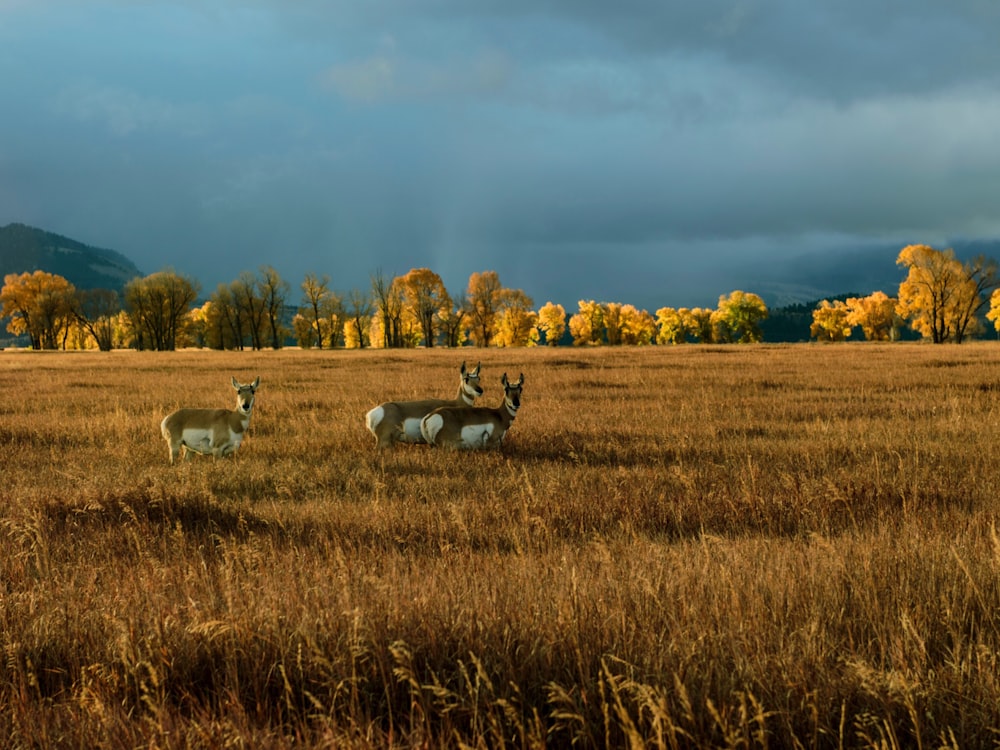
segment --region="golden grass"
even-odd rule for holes
[[[411,746],[536,747],[994,747],[1000,740],[1000,469],[1000,346],[852,345],[604,349],[316,352],[0,353],[0,540],[0,609],[5,654],[0,672],[0,738],[8,747],[407,747]],[[461,360],[482,361],[487,404],[500,402],[500,374],[525,374],[523,406],[502,452],[463,454],[410,445],[380,454],[362,421],[366,410],[385,399],[453,395]],[[157,423],[176,406],[232,406],[231,374],[244,381],[262,376],[249,437],[232,461],[198,457],[172,468]]]

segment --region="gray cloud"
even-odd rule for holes
[[[207,290],[245,270],[271,263],[295,285],[307,271],[330,274],[337,288],[367,287],[369,273],[431,266],[454,288],[463,288],[470,273],[491,268],[536,298],[573,306],[579,298],[616,299],[649,308],[667,304],[708,305],[734,287],[794,284],[784,272],[856,247],[870,253],[915,241],[942,244],[952,237],[990,239],[1000,236],[994,201],[1000,187],[1000,9],[990,2],[727,0],[683,2],[564,0],[549,3],[374,0],[366,3],[295,2],[133,4],[111,0],[99,3],[0,4],[0,94],[15,114],[0,121],[0,223],[22,221],[128,254],[147,272],[168,264],[200,278]]]

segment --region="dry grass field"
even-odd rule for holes
[[[0,743],[5,747],[155,748],[428,747],[997,747],[1000,739],[1000,344],[779,345],[626,349],[76,353],[0,352],[0,618],[4,651],[0,671]],[[363,423],[364,412],[384,399],[455,395],[461,361],[481,359],[487,405],[499,403],[501,374],[525,375],[523,405],[502,452],[464,454],[412,445],[379,454]],[[231,460],[199,457],[172,467],[157,423],[176,406],[233,406],[232,376],[246,383],[261,375],[249,437]]]

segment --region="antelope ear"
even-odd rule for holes
[[[522,372],[519,377],[519,380],[517,385],[523,385],[524,381],[524,377]]]
[[[257,376],[251,385],[252,390],[256,390],[259,385],[260,381],[260,376]],[[523,380],[523,375],[522,378]]]
[[[508,385],[508,381],[506,373],[505,372],[502,376],[501,381],[502,385],[506,387]]]
[[[467,362],[463,361],[461,367],[460,373],[463,375],[467,374],[466,373],[466,363]]]
[[[481,362],[479,362],[476,367],[472,374],[476,376],[478,376],[480,371],[481,366]]]
[[[232,387],[238,391],[240,386],[235,377],[231,377]]]

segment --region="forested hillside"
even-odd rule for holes
[[[120,291],[128,280],[142,274],[132,261],[115,251],[93,247],[65,237],[19,223],[12,223],[0,228],[0,278],[9,274],[42,270],[64,277],[79,289],[107,288]]]

